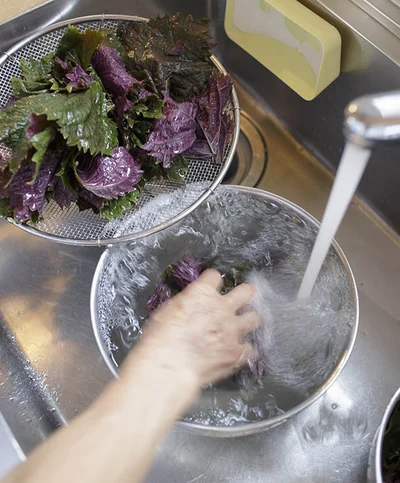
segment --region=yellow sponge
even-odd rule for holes
[[[302,97],[307,100],[312,100],[339,76],[340,70],[341,48],[341,38],[337,29],[296,0],[227,0],[225,20],[225,29],[229,37],[272,72]]]

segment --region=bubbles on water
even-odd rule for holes
[[[258,405],[253,405],[246,401],[240,396],[230,398],[226,408],[222,408],[220,402],[218,395],[218,389],[213,388],[214,398],[210,398],[209,404],[205,411],[199,410],[194,406],[183,419],[185,421],[206,426],[232,426],[266,419],[274,417],[284,413],[284,411],[277,407],[276,398],[271,395],[267,395],[265,400]]]
[[[159,233],[124,246],[116,246],[109,250],[99,281],[97,305],[98,320],[103,339],[117,365],[121,364],[130,349],[141,336],[142,327],[147,317],[146,304],[166,267],[186,256],[211,260],[222,272],[236,264],[257,267],[249,276],[249,280],[258,290],[253,304],[263,319],[263,326],[253,335],[254,343],[262,356],[262,367],[265,374],[262,379],[254,377],[250,371],[244,371],[237,377],[205,389],[184,420],[206,425],[234,425],[274,417],[295,407],[320,388],[331,375],[346,348],[355,319],[356,308],[348,274],[338,255],[332,248],[323,266],[311,298],[304,304],[295,300],[315,239],[315,227],[311,222],[283,203],[256,195],[222,187],[181,223]],[[162,220],[168,218],[168,212],[176,201],[174,194],[157,197],[140,212],[127,219],[120,235],[132,224],[145,224],[147,215]],[[189,187],[185,196],[199,196],[189,191],[203,188]]]

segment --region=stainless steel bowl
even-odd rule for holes
[[[318,222],[300,207],[276,195],[254,188],[232,186],[219,188],[210,199],[183,222],[156,235],[124,246],[108,248],[101,257],[93,281],[91,295],[91,313],[94,333],[105,362],[114,376],[118,378],[118,366],[116,359],[119,350],[113,351],[117,331],[131,334],[143,307],[138,308],[151,294],[164,268],[181,257],[184,249],[185,254],[207,256],[212,250],[225,252],[233,243],[230,253],[234,257],[253,256],[271,249],[275,258],[280,250],[281,261],[276,263],[274,270],[296,280],[295,285],[299,285],[319,226]],[[201,434],[217,437],[241,436],[256,433],[279,425],[321,397],[339,376],[349,357],[356,338],[359,314],[358,294],[352,271],[341,249],[335,240],[321,274],[319,284],[328,298],[326,311],[333,310],[329,304],[337,304],[337,312],[326,332],[310,353],[306,342],[303,350],[302,342],[312,337],[308,332],[318,327],[319,320],[306,330],[293,321],[288,334],[279,333],[275,340],[286,351],[290,340],[299,341],[296,351],[298,361],[291,353],[281,352],[279,361],[283,367],[290,366],[287,374],[281,374],[282,380],[272,380],[269,373],[263,380],[263,386],[250,395],[246,395],[250,412],[242,419],[235,413],[233,418],[224,418],[223,424],[215,416],[231,408],[244,393],[227,380],[215,390],[207,387],[180,424],[185,428]],[[128,270],[128,286],[121,291],[124,270]],[[292,371],[299,371],[301,379],[291,381]],[[263,406],[262,415],[253,415],[253,409]],[[276,407],[269,408],[271,393],[276,400]],[[273,250],[268,244],[273,239],[279,250]],[[293,258],[298,250],[305,252],[301,258]],[[196,237],[208,233],[200,243]],[[139,273],[142,282],[137,284],[136,277]],[[115,316],[124,313],[122,322]],[[239,245],[235,249],[234,242],[239,238]],[[121,338],[117,342],[118,347],[125,338]]]
[[[400,402],[400,387],[390,401],[386,409],[380,425],[375,435],[370,454],[368,465],[368,483],[383,483],[382,460],[382,454],[383,442],[386,428],[393,411],[398,403]]]

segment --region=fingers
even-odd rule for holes
[[[254,348],[250,343],[246,343],[242,346],[243,348],[240,357],[234,366],[233,371],[234,372],[236,372],[248,364],[248,361],[254,359],[256,353]]]
[[[261,318],[256,311],[250,311],[237,316],[237,323],[241,337],[258,328],[261,324]]]
[[[216,270],[210,269],[204,271],[198,279],[197,282],[202,282],[200,283],[206,284],[213,287],[214,288],[219,292],[222,288],[223,284],[223,280],[220,273]]]
[[[233,289],[233,290],[224,296],[225,300],[230,303],[234,310],[236,311],[242,308],[246,305],[250,303],[253,298],[255,294],[255,290],[252,285],[246,284],[241,284]]]

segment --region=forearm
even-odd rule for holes
[[[119,380],[114,382],[89,410],[80,416],[68,427],[58,432],[32,454],[29,460],[14,471],[4,482],[38,482],[57,481],[61,483],[73,481],[97,482],[140,482],[145,475],[159,443],[178,417],[187,409],[199,389],[197,382],[187,373],[178,371],[175,366],[166,365],[157,358],[153,361],[141,358],[140,353],[131,359]]]
[[[59,431],[33,453],[30,458],[6,479],[4,483],[44,483],[56,481],[60,483],[75,481],[87,483],[140,482],[144,476],[161,440],[174,423],[185,411],[200,391],[202,385],[224,378],[242,361],[251,356],[253,349],[249,344],[241,344],[245,336],[259,325],[259,318],[253,313],[238,314],[250,301],[253,294],[251,287],[243,285],[224,296],[220,295],[221,275],[214,271],[205,271],[198,280],[154,313],[143,338],[126,360],[121,372],[121,378],[110,385],[105,392],[90,409],[76,419],[69,427]]]

